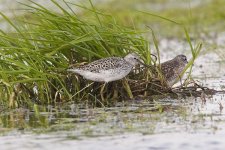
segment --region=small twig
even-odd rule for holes
[[[83,91],[87,88],[91,86],[91,85],[95,83],[93,82],[89,84],[79,91],[73,95],[70,99],[70,100],[75,96]]]
[[[221,113],[224,107],[223,106],[221,103],[222,102],[217,103],[219,104],[220,113]]]
[[[155,58],[155,61],[154,62],[158,61],[157,60],[157,56],[153,54],[149,54]]]

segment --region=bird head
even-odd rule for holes
[[[179,60],[177,61],[183,64],[187,64],[188,63],[187,58],[185,55],[178,55],[174,58],[177,60]]]
[[[141,64],[145,66],[147,65],[143,63],[138,54],[134,53],[130,53],[124,57],[125,60],[132,65],[135,66],[139,64]]]

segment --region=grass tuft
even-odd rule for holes
[[[143,36],[144,31],[140,31],[120,25],[111,15],[106,15],[96,10],[90,0],[91,8],[81,6],[63,1],[65,6],[60,5],[56,0],[50,0],[56,6],[57,10],[50,10],[44,6],[39,4],[34,1],[29,1],[34,5],[21,4],[27,7],[26,9],[28,17],[20,17],[16,20],[11,20],[2,13],[0,14],[5,20],[14,30],[9,32],[1,30],[0,37],[0,45],[1,49],[0,54],[1,59],[0,68],[0,92],[1,98],[0,103],[6,106],[13,107],[26,106],[33,107],[34,103],[43,105],[61,103],[71,101],[76,101],[80,103],[92,103],[99,102],[100,107],[106,105],[99,99],[100,95],[100,89],[102,85],[98,83],[90,83],[79,76],[73,74],[69,74],[66,70],[70,64],[78,65],[82,63],[89,62],[105,57],[114,56],[124,56],[130,52],[135,52],[141,55],[144,62],[150,65],[156,65],[154,61],[151,57],[150,43]],[[139,95],[143,95],[147,96],[153,92],[162,93],[160,84],[151,83],[151,80],[155,73],[150,69],[144,69],[140,68],[135,72],[130,74],[130,80],[111,83],[105,87],[104,96],[108,101],[112,99],[123,100],[127,98]],[[191,48],[193,57],[190,67],[199,53],[201,46],[193,48],[187,30],[184,31]],[[77,15],[75,11],[77,7],[80,9],[91,12],[93,19],[85,20],[86,18]],[[157,41],[153,32],[153,43],[156,47],[159,63],[160,57]],[[170,20],[160,16],[161,19]],[[133,81],[138,80],[138,84]]]

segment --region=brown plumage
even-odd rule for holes
[[[174,59],[167,61],[161,64],[161,68],[162,74],[166,82],[170,87],[174,85],[177,78],[179,78],[180,74],[181,74],[185,67],[188,62],[186,56],[184,55],[177,55]]]

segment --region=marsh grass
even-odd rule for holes
[[[1,30],[0,37],[0,45],[1,49],[0,54],[1,59],[0,68],[0,94],[1,98],[0,103],[6,106],[12,107],[25,106],[31,107],[35,104],[53,104],[71,101],[75,101],[79,103],[90,103],[94,105],[107,106],[110,100],[123,100],[131,98],[134,96],[147,96],[152,94],[151,90],[164,94],[160,90],[162,89],[161,80],[157,83],[152,83],[151,80],[155,73],[150,69],[139,68],[128,76],[129,79],[111,83],[105,88],[104,95],[108,102],[102,102],[100,98],[100,89],[103,84],[97,83],[92,83],[83,79],[83,78],[74,74],[70,74],[65,70],[72,64],[78,65],[98,59],[111,56],[124,56],[130,52],[135,52],[139,54],[145,63],[150,65],[155,66],[156,62],[152,59],[149,41],[145,40],[143,34],[147,31],[139,31],[134,28],[129,28],[121,25],[110,15],[99,12],[90,1],[91,8],[86,7],[71,3],[64,2],[67,8],[62,7],[56,0],[50,0],[59,9],[54,11],[48,9],[44,6],[39,4],[34,1],[30,1],[32,5],[21,4],[27,7],[25,16],[15,20],[11,20],[1,12],[0,14],[13,29],[9,32]],[[193,56],[193,58],[188,67],[191,67],[200,50],[200,46],[193,48],[187,30],[185,34],[190,45]],[[82,18],[74,11],[77,7],[85,11],[89,11],[93,19],[86,20],[86,18]],[[154,38],[153,44],[158,47],[153,31],[152,31]],[[158,57],[160,56],[159,49],[157,49]]]

